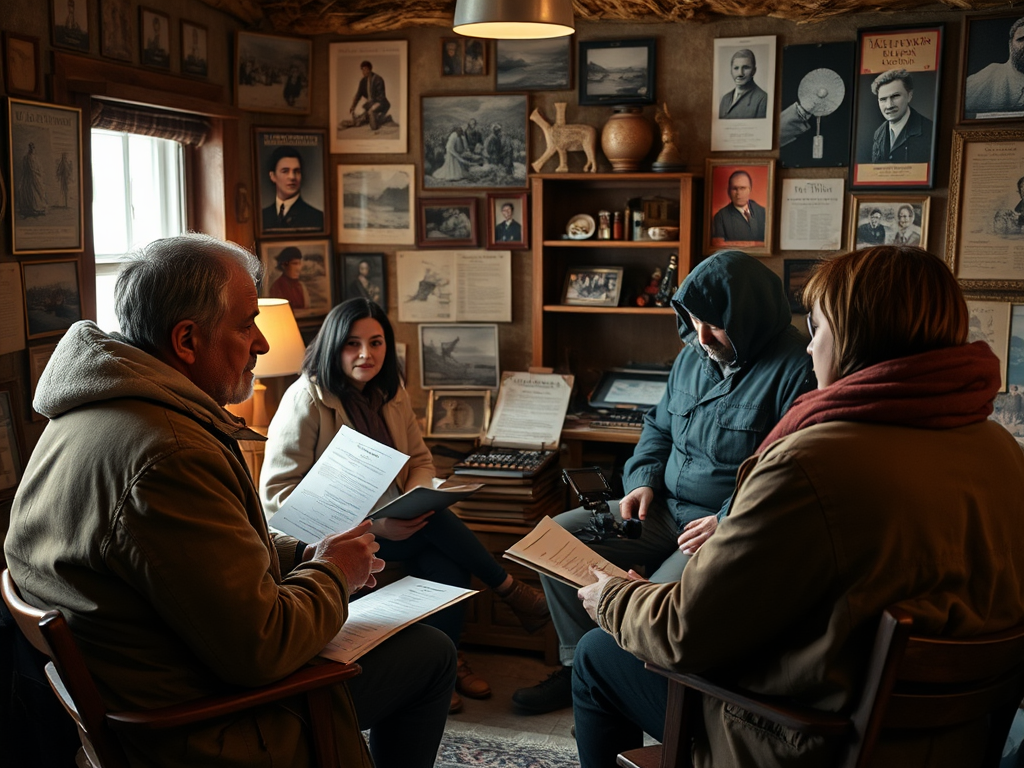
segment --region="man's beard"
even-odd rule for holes
[[[736,360],[736,353],[734,348],[730,345],[716,344],[712,345],[701,343],[702,347],[708,355],[710,359],[720,365],[728,366],[733,364]]]
[[[1010,54],[1010,59],[1015,69],[1016,69],[1020,72],[1024,72],[1024,46],[1015,46],[1011,45]]]

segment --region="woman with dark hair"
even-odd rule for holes
[[[956,279],[944,262],[917,247],[882,245],[823,261],[803,292],[811,338],[808,348],[819,388],[800,397],[739,471],[732,506],[714,535],[693,556],[676,584],[654,584],[598,574],[598,582],[579,590],[585,607],[604,631],[590,631],[577,648],[573,673],[576,733],[582,768],[611,768],[618,752],[641,745],[643,731],[661,739],[668,690],[665,679],[643,669],[644,661],[685,673],[714,670],[721,682],[830,712],[851,713],[863,681],[881,613],[896,604],[914,616],[914,635],[962,638],[1006,629],[1024,622],[1024,453],[1011,435],[989,417],[1001,382],[999,361],[985,342],[968,343],[968,309]],[[841,739],[806,736],[706,696],[703,731],[692,744],[696,764],[747,767],[837,765]],[[978,765],[986,735],[984,724],[971,724],[926,737],[909,732],[879,741],[872,766]]]
[[[285,393],[269,428],[260,489],[266,515],[275,513],[344,425],[410,456],[390,488],[375,505],[375,510],[415,486],[430,487],[435,471],[406,392],[400,382],[392,327],[382,308],[365,298],[353,298],[333,308],[307,350],[301,376]],[[413,575],[460,587],[469,587],[472,573],[506,602],[528,632],[542,628],[549,618],[544,594],[511,577],[456,515],[446,508],[408,520],[389,518],[374,521],[371,530],[380,542],[380,559],[405,562]],[[490,696],[489,684],[471,671],[460,653],[458,680],[450,711],[461,708],[458,692],[478,699]],[[446,633],[457,646],[463,623],[465,602],[461,602],[424,620]]]

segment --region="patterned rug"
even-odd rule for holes
[[[456,727],[450,722],[443,738],[435,768],[579,768],[580,764],[573,740],[559,737],[546,737],[531,733],[519,733],[506,729],[475,726],[468,728]]]

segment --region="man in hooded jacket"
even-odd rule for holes
[[[672,299],[684,347],[675,360],[662,401],[647,414],[637,447],[623,469],[624,498],[617,503],[622,518],[639,517],[643,522],[642,536],[636,540],[612,538],[590,546],[609,561],[624,568],[643,566],[652,582],[677,582],[689,557],[711,536],[728,507],[740,464],[751,455],[797,396],[816,387],[804,340],[791,324],[791,310],[780,278],[758,260],[735,250],[718,252],[695,267]],[[512,699],[523,713],[537,714],[572,705],[571,670],[577,642],[595,625],[580,603],[576,589],[542,575],[542,582],[557,634],[562,668],[538,685],[516,691]],[[578,532],[590,522],[591,512],[581,507],[554,518],[565,529]]]

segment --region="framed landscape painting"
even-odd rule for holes
[[[572,36],[533,40],[497,40],[495,91],[569,90],[572,86]]]
[[[415,240],[414,213],[414,193],[415,165],[337,165],[338,183],[338,243],[393,244],[413,244]]]

